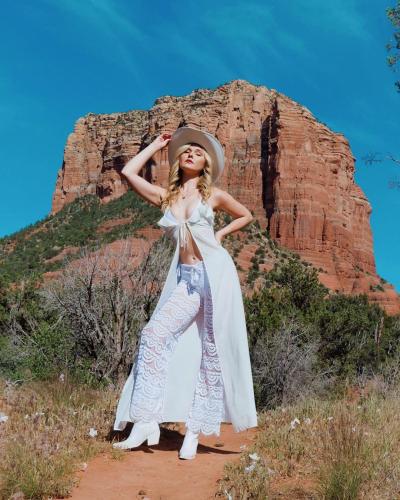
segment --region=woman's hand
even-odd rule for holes
[[[220,244],[221,246],[222,244],[222,237],[223,239],[224,235],[223,236],[220,230],[215,233],[215,237]]]
[[[164,133],[160,135],[150,144],[150,147],[156,151],[160,150],[166,146],[171,139],[171,134],[167,133]]]

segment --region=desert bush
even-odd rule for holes
[[[295,258],[290,257],[276,269],[276,267],[269,272],[266,278],[266,287],[279,286],[287,290],[290,303],[299,310],[309,314],[319,309],[324,299],[328,292],[328,290],[324,285],[320,283],[317,270],[310,266],[305,266]]]
[[[143,255],[137,256],[126,239],[116,252],[109,247],[91,253],[87,247],[81,250],[80,258],[76,260],[65,259],[65,266],[61,278],[45,283],[34,276],[22,281],[15,288],[2,280],[0,290],[0,374],[11,380],[27,380],[44,379],[68,372],[75,380],[95,385],[125,378],[133,361],[140,330],[151,315],[168,268],[172,246],[166,241],[156,242],[150,251],[139,249]],[[141,261],[139,265],[133,265],[136,258]]]
[[[298,322],[295,318],[283,320],[280,327],[257,338],[251,352],[253,373],[257,406],[260,409],[273,408],[282,404],[286,405],[312,394],[317,394],[322,392],[329,382],[329,373],[318,369],[318,341],[313,338],[307,326]]]
[[[61,279],[49,283],[41,292],[46,308],[56,313],[60,319],[67,324],[70,329],[79,357],[91,360],[90,372],[98,379],[107,382],[115,380],[121,381],[125,378],[137,348],[139,334],[144,324],[148,321],[155,306],[161,286],[165,279],[168,268],[166,264],[170,258],[171,246],[157,241],[150,251],[142,251],[140,256],[136,255],[129,240],[125,240],[119,250],[101,249],[93,253],[83,250],[81,258],[70,265],[66,266]],[[142,258],[139,265],[133,266],[132,261]]]
[[[333,296],[326,302],[324,312],[317,318],[317,326],[321,339],[319,356],[322,364],[331,367],[339,378],[353,378],[362,373],[368,372],[371,376],[379,371],[381,365],[384,360],[395,354],[395,347],[398,342],[400,335],[398,324],[388,317],[379,306],[369,303],[366,295],[348,296],[339,294]]]
[[[273,269],[265,275],[263,288],[244,300],[250,338],[250,344],[266,331],[280,326],[282,320],[296,316],[300,321],[304,321],[315,326],[317,331],[317,319],[323,312],[325,306],[326,288],[320,284],[315,270],[304,266],[293,257]]]
[[[33,276],[23,281],[15,288],[8,287],[2,301],[3,311],[0,323],[0,373],[3,377],[14,380],[41,379],[55,375],[64,370],[72,364],[74,356],[74,346],[68,330],[55,314],[45,308],[37,290],[37,280]]]
[[[371,376],[377,375],[392,358],[396,359],[396,352],[400,337],[400,317],[389,317],[377,304],[370,304],[366,295],[349,296],[342,294],[328,295],[325,287],[319,283],[315,268],[305,267],[295,259],[290,260],[266,274],[264,288],[244,300],[249,337],[250,352],[256,352],[255,345],[262,337],[264,343],[273,338],[273,333],[279,329],[284,321],[295,318],[300,329],[306,327],[308,340],[319,346],[315,355],[318,361],[313,367],[320,373],[330,373],[340,386],[343,380],[353,380],[362,373]]]

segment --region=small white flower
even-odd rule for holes
[[[330,416],[328,417],[327,418],[328,422],[329,421],[333,420],[333,418],[334,417]]]
[[[249,454],[249,458],[254,461],[256,461],[260,460],[260,458],[257,453],[251,453],[253,454]]]
[[[59,380],[62,382],[64,382],[65,378],[64,373],[61,373],[59,377]]]
[[[46,413],[42,412],[34,412],[36,413],[32,416],[36,417],[38,416],[42,416]]]
[[[254,462],[252,462],[251,465],[250,465],[246,467],[245,467],[244,471],[245,469],[245,472],[249,472],[253,471],[256,466],[256,463]]]
[[[352,427],[352,432],[355,432],[356,431],[356,427]]]
[[[226,495],[227,500],[233,500],[233,499],[232,495],[228,492],[227,491],[225,488],[224,491]]]
[[[358,405],[357,408],[360,409],[363,407],[360,405]]]
[[[93,437],[97,436],[98,433],[96,429],[94,428],[90,428],[89,432],[89,436],[92,437]]]
[[[292,430],[293,429],[298,425],[301,423],[300,422],[298,418],[297,417],[293,420],[292,420],[290,425]]]
[[[30,418],[29,414],[26,414],[24,417],[24,419],[29,419]]]
[[[2,412],[0,412],[0,422],[5,422],[7,421],[9,417]]]
[[[308,417],[307,416],[304,420],[304,422],[308,425],[312,424],[311,423],[311,419]]]

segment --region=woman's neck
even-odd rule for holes
[[[185,179],[187,180],[182,180],[180,187],[181,192],[188,193],[190,193],[197,189],[198,181],[199,181],[199,177],[194,177],[196,178]]]

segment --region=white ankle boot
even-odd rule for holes
[[[135,423],[129,436],[126,440],[119,442],[113,443],[113,448],[123,449],[127,449],[140,446],[147,438],[147,446],[159,444],[160,432],[159,424],[155,421],[145,422],[140,421]]]
[[[187,429],[183,443],[179,453],[179,458],[184,459],[194,459],[196,455],[198,443],[199,433],[194,433],[189,429]]]

